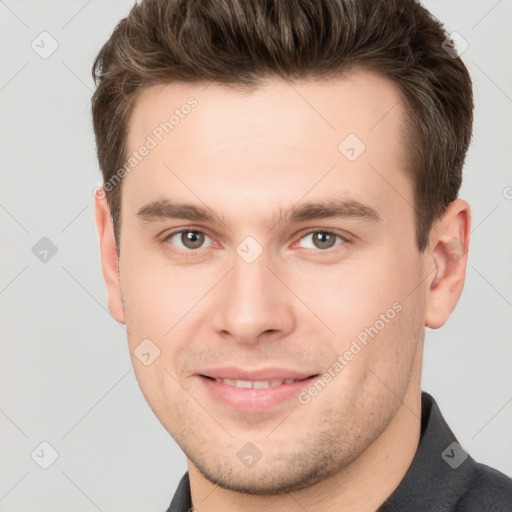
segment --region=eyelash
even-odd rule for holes
[[[301,240],[307,236],[317,233],[321,233],[332,234],[338,239],[343,242],[332,247],[327,249],[307,249],[316,253],[329,253],[335,250],[336,247],[342,246],[351,241],[346,237],[334,231],[330,231],[325,229],[315,229],[307,232],[302,235],[299,240]],[[169,241],[173,236],[188,232],[194,232],[205,235],[211,239],[207,233],[199,229],[191,228],[185,228],[170,233],[165,236],[162,241],[163,243],[171,245]],[[197,256],[203,247],[196,249],[179,250],[175,252],[191,257]]]

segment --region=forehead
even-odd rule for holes
[[[129,122],[128,147],[135,146],[140,137],[151,132],[156,128],[155,121],[166,123],[174,112],[178,118],[172,121],[174,130],[187,117],[192,118],[186,124],[195,130],[196,138],[190,143],[216,141],[221,143],[224,138],[237,139],[247,143],[255,141],[244,139],[246,135],[272,137],[282,142],[301,134],[311,136],[313,131],[319,131],[320,136],[335,134],[339,137],[348,130],[357,131],[363,140],[369,140],[372,132],[387,118],[386,129],[392,125],[397,128],[402,118],[401,96],[397,87],[390,79],[369,70],[355,69],[339,77],[295,81],[278,78],[268,78],[254,87],[243,89],[236,85],[212,82],[159,84],[147,87],[137,95]],[[187,108],[192,98],[197,102],[197,107]]]
[[[395,84],[383,76],[364,70],[355,70],[342,77],[318,80],[287,81],[280,79],[268,79],[253,89],[245,90],[216,83],[176,83],[151,86],[141,92],[136,100],[129,123],[126,148],[129,156],[144,146],[150,147],[127,174],[123,184],[123,196],[136,208],[144,202],[178,195],[196,203],[203,197],[219,204],[208,207],[244,208],[244,198],[239,194],[249,194],[255,205],[282,203],[281,199],[296,202],[304,195],[322,194],[336,187],[338,192],[365,199],[376,205],[388,201],[387,208],[393,207],[398,190],[412,201],[410,186],[405,184],[405,148],[402,135],[403,110],[399,91]],[[217,199],[212,198],[213,190]]]

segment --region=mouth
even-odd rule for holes
[[[312,374],[293,372],[281,372],[282,376],[278,376],[279,370],[266,371],[264,375],[251,376],[244,372],[223,371],[206,373],[197,375],[208,396],[215,402],[238,412],[259,412],[268,411],[279,406],[292,405],[294,400],[296,406],[300,405],[296,397],[304,388],[310,385],[319,377],[319,373]]]

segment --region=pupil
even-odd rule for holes
[[[324,232],[319,232],[314,235],[316,245],[323,249],[332,247],[334,242],[335,238],[332,234]]]
[[[182,234],[182,241],[186,247],[194,249],[199,248],[202,244],[204,240],[204,234],[196,231],[189,231]]]

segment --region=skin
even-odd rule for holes
[[[453,256],[454,239],[469,248],[470,210],[468,203],[457,198],[431,230],[428,250],[420,254],[415,239],[412,183],[405,172],[407,149],[401,130],[403,111],[398,90],[389,80],[369,71],[359,70],[332,80],[292,82],[270,79],[249,93],[215,84],[171,84],[148,87],[138,97],[130,122],[128,153],[141,146],[150,132],[193,95],[199,104],[123,179],[119,262],[107,200],[96,198],[96,220],[110,311],[116,320],[125,324],[136,378],[150,407],[187,456],[193,506],[198,511],[374,511],[397,487],[411,463],[419,443],[421,407],[421,369],[425,327],[440,328],[446,321],[458,302],[464,283],[467,255]],[[207,367],[232,366],[257,369],[276,366],[323,374],[365,328],[371,326],[397,301],[403,308],[307,405],[293,399],[264,412],[235,410],[211,397],[197,374]],[[317,202],[339,197],[356,199],[380,213],[381,222],[353,217],[275,223],[274,214],[306,201]],[[183,219],[141,220],[136,213],[148,202],[166,199],[198,205],[224,216],[224,222],[196,222]],[[363,141],[367,149],[352,163],[338,149],[339,143],[352,132]],[[134,355],[134,350],[147,337],[160,349],[160,356],[146,367]],[[207,235],[197,250],[185,245],[180,235],[165,239],[179,228],[201,230]],[[249,264],[235,250],[247,236],[252,236],[263,250],[260,256]],[[250,468],[241,463],[236,453],[249,441],[261,451],[261,459]],[[332,247],[314,245],[318,232],[328,231],[336,242]]]

